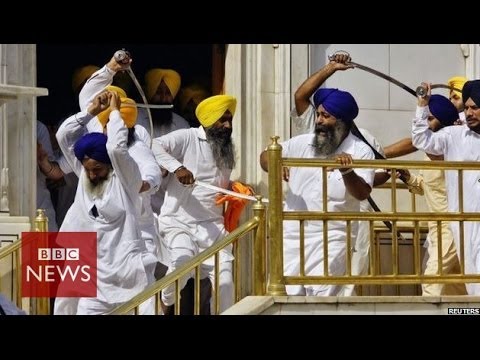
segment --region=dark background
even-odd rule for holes
[[[38,98],[38,119],[48,125],[53,125],[79,110],[78,99],[74,94],[72,88],[72,75],[75,69],[87,65],[95,65],[101,67],[108,62],[116,50],[124,48],[130,52],[133,60],[132,68],[139,82],[143,86],[145,72],[152,68],[170,68],[176,70],[182,77],[182,87],[199,78],[208,80],[211,87],[212,67],[212,44],[126,44],[122,43],[102,44],[41,44],[37,45],[37,86],[47,88],[50,96]],[[129,96],[137,101],[142,102],[135,86]]]

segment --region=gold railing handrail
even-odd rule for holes
[[[345,220],[379,220],[402,221],[430,221],[434,220],[449,221],[480,221],[480,213],[472,213],[468,212],[462,213],[453,213],[443,214],[423,212],[414,213],[404,212],[390,213],[392,212],[330,212],[326,213],[319,211],[283,211],[283,220]]]
[[[109,313],[109,315],[124,315],[135,309],[141,304],[154,296],[162,290],[177,280],[190,273],[195,268],[201,265],[206,260],[250,231],[258,227],[261,220],[258,216],[254,216],[254,217],[233,231],[223,239],[183,264],[182,267],[165,276],[148,287],[139,294]]]
[[[21,246],[22,242],[20,237],[19,239],[8,245],[0,248],[0,260],[7,256],[8,256],[19,250]]]
[[[480,170],[480,162],[449,161],[424,161],[390,160],[359,160],[355,159],[351,165],[343,165],[333,160],[317,159],[287,158],[281,158],[282,166],[297,167],[318,167],[341,168],[372,168],[381,169],[385,168],[406,169],[426,169],[449,170]]]
[[[465,170],[480,170],[480,162],[388,160],[355,160],[349,165],[343,165],[332,159],[304,158],[296,158],[282,157],[282,147],[277,136],[271,136],[272,141],[267,150],[268,159],[269,219],[270,230],[269,255],[270,265],[268,295],[285,295],[285,285],[330,283],[337,284],[356,284],[364,280],[366,284],[400,283],[404,284],[446,282],[454,282],[460,280],[464,282],[480,282],[480,275],[474,274],[465,275],[464,266],[465,259],[463,226],[465,221],[480,221],[480,213],[464,212],[463,197],[459,195],[459,211],[443,213],[416,212],[415,195],[412,196],[413,208],[412,212],[397,211],[397,189],[406,187],[395,181],[383,187],[391,189],[391,211],[378,213],[372,212],[341,212],[327,211],[327,169],[351,168],[370,169],[407,169],[456,171],[458,174],[459,194],[463,194],[463,175]],[[329,276],[328,251],[328,221],[346,221],[348,247],[350,233],[348,229],[351,221],[362,220],[370,223],[370,245],[372,247],[374,230],[373,226],[375,221],[391,221],[392,243],[392,274],[382,275],[375,269],[367,276],[351,276],[349,265],[345,265],[347,276]],[[436,221],[440,223],[444,221],[458,221],[460,225],[460,247],[459,251],[461,272],[460,276],[445,276],[440,270],[440,276],[423,276],[417,271],[419,260],[419,221]],[[322,211],[284,211],[282,204],[283,195],[282,174],[283,167],[305,167],[322,168]],[[323,271],[326,275],[304,277],[305,259],[301,257],[304,250],[304,221],[317,220],[323,223],[323,250],[324,256]],[[284,276],[283,265],[283,221],[299,220],[300,232],[300,276]],[[398,260],[398,239],[396,235],[399,227],[397,222],[414,222],[414,237],[416,262],[414,275],[404,275],[399,273]],[[369,260],[371,268],[375,262],[371,251]],[[443,263],[439,255],[439,266]],[[441,253],[441,243],[437,252]],[[349,254],[346,261],[350,262]]]
[[[472,274],[451,274],[439,276],[431,275],[399,274],[383,275],[377,274],[373,276],[361,275],[352,275],[351,277],[343,276],[335,276],[331,275],[327,276],[321,276],[309,275],[305,277],[297,276],[285,276],[285,284],[290,285],[318,285],[319,283],[324,284],[336,284],[343,285],[355,283],[362,283],[366,285],[399,285],[403,284],[440,283],[446,283],[453,284],[461,282],[480,282],[480,274],[476,275]]]

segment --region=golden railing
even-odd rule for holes
[[[14,278],[14,285],[13,290],[14,292],[12,302],[19,308],[23,309],[22,299],[21,294],[21,288],[22,284],[21,279],[21,239],[20,239],[10,244],[1,248],[0,249],[0,261],[10,256],[14,257],[13,258],[13,265],[11,269],[8,269],[7,273],[11,271]],[[5,274],[0,274],[1,279]],[[1,280],[0,283],[0,292],[1,290]]]
[[[22,239],[21,238],[13,243],[4,247],[0,248],[0,260],[12,255],[14,262],[14,266],[10,270],[13,274],[15,283],[13,301],[16,306],[22,310],[26,310],[22,301],[22,279],[21,256]],[[48,298],[37,298],[30,302],[30,314],[45,315],[50,314],[50,306]],[[48,220],[44,209],[37,209],[37,215],[34,221],[34,231],[44,233],[48,232]]]
[[[239,247],[240,239],[252,231],[254,232],[250,269],[250,273],[253,274],[253,285],[251,291],[251,295],[265,295],[266,291],[266,267],[265,269],[266,247],[265,206],[261,200],[261,196],[257,196],[257,200],[253,206],[254,217],[240,226],[226,237],[198,255],[188,261],[180,268],[162,278],[151,285],[141,293],[133,298],[110,313],[111,315],[138,314],[140,305],[153,298],[155,299],[155,314],[160,314],[160,302],[161,290],[172,284],[175,284],[175,304],[180,304],[180,293],[179,282],[181,278],[188,275],[193,271],[195,272],[194,281],[195,281],[194,300],[194,315],[200,314],[200,265],[213,256],[215,260],[215,283],[213,287],[214,314],[218,314],[220,308],[219,291],[219,252],[231,244],[235,244],[234,251],[235,260],[233,274],[235,285],[235,293],[234,298],[237,303],[241,299],[239,286],[241,279],[241,262]],[[175,306],[175,315],[180,314],[180,306]]]
[[[285,285],[351,284],[360,285],[377,285],[439,283],[457,283],[480,282],[480,274],[465,274],[464,221],[480,221],[480,213],[469,213],[463,211],[463,170],[480,170],[480,162],[416,161],[364,160],[355,160],[353,166],[343,166],[332,160],[293,158],[282,158],[282,148],[278,141],[279,137],[275,136],[268,148],[269,212],[268,222],[270,231],[269,236],[269,283],[266,290],[269,295],[286,295]],[[458,171],[459,212],[443,214],[426,212],[397,212],[397,182],[391,181],[391,212],[327,212],[327,182],[323,181],[323,211],[283,211],[282,167],[322,167],[322,178],[327,179],[327,170],[343,167],[378,169],[390,169],[392,174],[398,169],[421,169],[454,170]],[[393,228],[391,232],[392,246],[392,274],[378,274],[375,256],[370,253],[370,269],[368,275],[351,275],[351,253],[346,251],[346,274],[341,276],[330,275],[328,269],[328,241],[323,241],[324,265],[322,276],[305,276],[305,251],[304,224],[306,220],[323,220],[323,239],[328,239],[328,221],[346,221],[346,236],[347,249],[350,249],[352,221],[368,221],[370,230],[370,248],[374,250],[375,223],[381,221],[390,221]],[[442,274],[442,256],[438,256],[438,275],[421,275],[420,244],[420,225],[422,221],[436,221],[440,226],[443,221],[458,221],[460,226],[460,249],[457,249],[461,268],[461,274]],[[284,276],[283,271],[283,220],[299,220],[300,233],[300,272],[299,276]],[[413,223],[414,274],[399,274],[397,226],[398,221],[407,221]],[[438,231],[438,254],[442,254],[441,231]]]

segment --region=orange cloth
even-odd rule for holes
[[[227,231],[231,232],[238,227],[239,219],[248,200],[235,197],[231,195],[219,195],[216,200],[216,204],[219,205],[229,202],[228,203],[226,210],[224,214],[224,224]],[[254,195],[254,191],[251,187],[240,182],[232,182],[232,190],[238,193],[249,195]]]

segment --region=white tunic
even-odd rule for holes
[[[290,172],[289,188],[287,192],[284,211],[323,211],[322,190],[323,177],[321,168],[291,167]],[[323,221],[305,221],[305,243],[306,275],[318,275],[323,274]],[[360,201],[354,198],[346,189],[342,176],[338,170],[328,172],[327,187],[327,208],[329,212],[341,211],[356,212],[360,211]],[[342,275],[345,271],[346,231],[345,221],[328,221],[329,271],[331,275]],[[300,243],[299,221],[284,221],[284,270],[286,275],[299,275],[298,271]],[[283,143],[282,157],[305,158],[316,158],[313,145],[315,134],[306,134],[297,136]],[[350,133],[339,146],[335,152],[337,154],[344,152],[352,155],[353,159],[374,159],[374,155],[371,149],[362,141]],[[373,187],[374,169],[355,169],[356,174],[364,179],[369,186]],[[334,288],[326,290],[320,286],[317,290],[309,291],[307,286],[307,293],[315,295],[336,295]],[[353,221],[351,235],[354,243],[358,228],[358,224]],[[297,294],[293,287],[286,289],[291,294]]]
[[[216,191],[199,186],[185,186],[179,182],[177,178],[171,174],[166,189],[165,199],[159,217],[159,225],[162,231],[168,231],[168,229],[182,229],[190,233],[193,237],[200,249],[205,249],[211,246],[221,235],[227,233],[224,226],[223,207],[215,204]],[[231,170],[220,170],[216,165],[210,145],[207,141],[203,127],[178,130],[153,140],[153,150],[155,157],[159,164],[172,173],[182,165],[192,172],[195,179],[213,185],[226,189],[229,187]],[[234,259],[228,251],[221,251],[221,261],[228,261]]]
[[[322,168],[292,167],[290,173],[289,189],[286,196],[285,211],[295,210],[323,211],[322,196]],[[328,191],[327,200],[328,211],[360,211],[360,201],[356,199],[346,190],[342,176],[338,170],[328,172],[327,187]],[[282,157],[305,158],[316,158],[314,152],[313,141],[315,134],[305,134],[293,138],[283,143]],[[374,158],[373,153],[369,147],[359,139],[350,133],[336,150],[334,154],[346,153],[351,154],[354,159],[370,160]],[[305,233],[310,240],[318,240],[323,228],[323,221],[306,221]],[[339,238],[345,239],[345,222],[332,220],[329,224],[329,239]],[[284,221],[284,240],[298,240],[299,230],[298,221]],[[373,169],[355,169],[355,173],[364,179],[369,186],[373,187],[374,173]],[[352,237],[357,231],[352,229]]]
[[[164,125],[154,121],[153,126],[153,133],[152,137],[155,138],[165,135],[173,131],[181,129],[186,129],[191,128],[189,124],[183,117],[179,115],[172,111],[172,123],[168,126]],[[139,108],[138,113],[137,119],[137,123],[142,126],[150,132],[151,130],[148,116],[146,108]]]
[[[113,111],[110,116],[110,121],[107,126],[108,132],[107,150],[112,163],[113,172],[102,197],[97,197],[85,190],[88,179],[82,165],[75,156],[73,150],[75,142],[85,133],[85,125],[92,118],[87,112],[81,112],[67,119],[58,130],[57,138],[65,158],[79,178],[79,184],[74,202],[66,215],[61,231],[97,231],[97,259],[98,270],[97,274],[98,300],[111,304],[116,304],[127,301],[145,289],[147,285],[153,281],[153,275],[145,268],[155,264],[156,258],[148,252],[137,225],[140,209],[140,201],[138,192],[142,184],[142,180],[138,166],[129,154],[126,144],[127,140],[127,130],[118,111]],[[92,213],[93,205],[98,210],[98,216],[94,217]],[[73,302],[78,299],[70,298]]]
[[[140,193],[141,209],[139,223],[142,233],[142,237],[147,243],[148,249],[158,256],[162,258],[159,240],[157,236],[154,216],[151,205],[151,197],[158,191],[162,181],[160,169],[156,162],[150,147],[151,139],[148,131],[143,127],[137,124],[135,127],[135,142],[129,146],[128,151],[130,155],[137,163],[143,180],[149,182],[150,188],[147,192]],[[91,76],[85,84],[79,95],[79,104],[82,111],[86,110],[88,106],[92,103],[96,95],[102,91],[112,83],[115,73],[105,65]],[[87,123],[87,128],[88,132],[103,132],[103,127],[96,117]]]
[[[428,128],[428,107],[417,107],[416,114],[412,124],[412,142],[415,147],[433,155],[443,155],[445,161],[480,161],[480,134],[473,131],[466,126],[451,126],[443,128],[435,133]],[[480,274],[480,229],[479,222],[464,222],[465,256],[465,274]],[[480,171],[463,171],[463,207],[465,212],[480,212],[480,201],[478,197],[480,190]],[[459,212],[458,175],[458,171],[445,171],[449,212]],[[459,222],[450,222],[457,249],[460,249]],[[480,284],[467,284],[468,295],[480,295]]]

